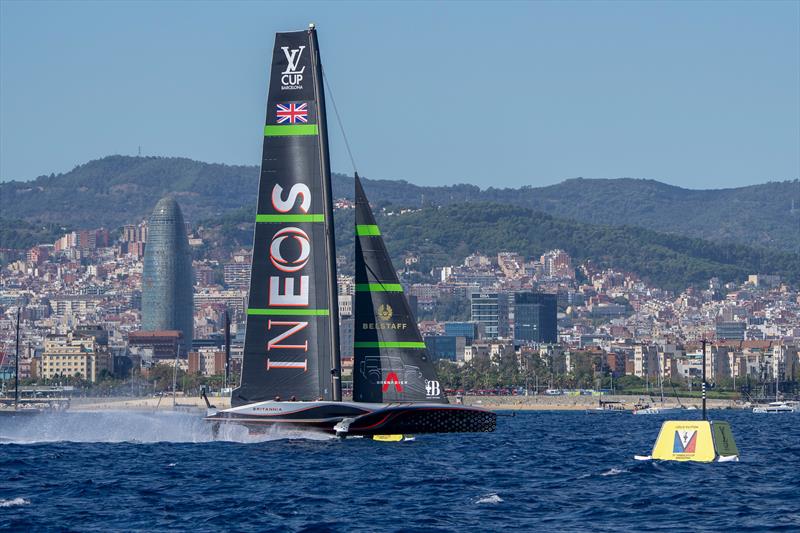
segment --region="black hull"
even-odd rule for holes
[[[496,427],[496,414],[486,410],[461,407],[396,407],[378,411],[360,417],[350,424],[347,435],[360,435],[367,436],[393,434],[459,433],[484,432],[493,432]]]
[[[218,427],[222,424],[234,424],[247,427],[251,432],[260,433],[268,431],[272,427],[279,427],[315,431],[342,436],[366,436],[400,434],[491,432],[496,428],[496,414],[483,409],[451,405],[423,404],[363,404],[344,402],[302,402],[295,404],[264,402],[253,406],[222,411],[205,418]]]

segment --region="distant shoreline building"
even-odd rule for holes
[[[515,293],[514,298],[515,309],[514,322],[514,336],[515,342],[524,343],[541,343],[554,344],[558,342],[557,333],[557,294],[551,294],[531,292],[527,293]]]
[[[181,344],[181,353],[185,358],[191,349],[193,334],[193,282],[191,253],[188,242],[186,227],[180,207],[174,199],[167,197],[158,202],[148,222],[147,245],[145,249],[142,283],[142,330],[147,331],[175,330],[182,332]]]

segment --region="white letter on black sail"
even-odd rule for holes
[[[286,213],[291,210],[295,203],[298,196],[303,197],[299,207],[306,214],[311,204],[311,194],[308,186],[301,183],[293,184],[289,191],[288,197],[285,201],[280,197],[284,189],[278,184],[274,185],[271,197],[273,208],[280,213]]]
[[[284,278],[284,293],[280,294],[280,282],[281,278],[277,276],[271,276],[269,284],[269,306],[308,306],[309,300],[309,276],[300,276],[300,290],[299,294],[295,294],[294,289],[294,278]]]

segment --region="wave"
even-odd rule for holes
[[[628,470],[615,468],[612,467],[611,469],[607,471],[602,473],[601,476],[610,476],[617,475],[628,472]]]
[[[21,497],[17,497],[9,500],[4,499],[0,499],[0,508],[22,506],[30,504],[30,501]]]
[[[485,495],[478,499],[475,503],[478,504],[496,504],[500,503],[504,501],[498,494],[494,493],[490,493]]]
[[[274,428],[262,434],[250,434],[246,427],[224,424],[215,440],[209,423],[203,420],[202,414],[170,411],[122,411],[105,410],[93,411],[46,413],[37,416],[14,420],[0,428],[0,443],[29,444],[52,442],[154,443],[158,442],[195,443],[222,441],[245,443],[255,443],[274,440],[294,439],[327,440],[334,437],[324,434],[306,431]]]

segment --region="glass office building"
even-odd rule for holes
[[[557,298],[556,294],[532,293],[515,293],[514,298],[514,337],[515,343],[557,343]]]
[[[142,280],[142,329],[148,331],[178,330],[182,332],[181,355],[186,357],[191,347],[193,335],[193,282],[191,253],[188,242],[185,223],[179,206],[174,199],[167,197],[158,202],[148,222],[148,232],[144,260],[144,268]]]
[[[481,292],[470,295],[471,313],[471,321],[481,325],[483,329],[483,338],[488,339],[506,338],[509,333],[509,293],[501,292],[493,292],[487,293]]]

